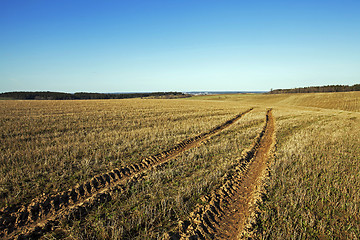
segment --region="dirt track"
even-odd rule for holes
[[[217,134],[237,121],[245,114],[253,110],[251,108],[207,132],[201,134],[195,137],[184,141],[172,147],[168,150],[143,159],[141,163],[128,166],[105,173],[94,177],[88,181],[64,192],[57,193],[51,196],[40,196],[32,200],[30,204],[24,205],[14,209],[4,209],[0,210],[0,237],[8,239],[19,239],[36,238],[40,236],[45,232],[51,231],[55,225],[57,225],[61,219],[69,219],[78,218],[86,214],[93,207],[101,203],[111,200],[112,191],[123,191],[126,187],[127,181],[136,179],[138,175],[140,175],[158,165],[168,161],[183,152],[197,146],[204,141]]]
[[[274,135],[274,131],[275,125],[271,110],[269,110],[266,116],[266,120],[262,130],[255,139],[250,149],[244,151],[242,156],[234,167],[232,171],[225,175],[223,179],[223,184],[220,188],[216,189],[210,194],[201,198],[205,204],[199,205],[190,215],[190,219],[184,222],[180,221],[176,230],[168,234],[166,238],[171,239],[238,239],[244,229],[247,220],[251,212],[251,206],[254,201],[257,186],[262,183],[262,178],[266,171],[267,162],[275,142]]]

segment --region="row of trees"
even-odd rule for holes
[[[169,96],[169,98],[178,97],[185,97],[186,95],[180,92],[164,92],[142,93],[123,93],[119,94],[115,93],[111,94],[105,93],[89,93],[83,92],[75,93],[51,92],[47,91],[45,92],[6,92],[0,94],[0,98],[10,99],[29,100],[65,100],[88,99],[122,99],[129,98],[152,97],[156,97]]]
[[[306,87],[302,88],[284,89],[278,89],[272,90],[268,93],[272,94],[289,93],[306,93],[325,92],[343,92],[356,91],[360,91],[360,84],[356,84],[352,86],[344,85],[334,85],[320,86]]]

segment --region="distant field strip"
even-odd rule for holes
[[[333,109],[357,112],[360,112],[360,91],[353,92],[310,93],[279,94],[254,94],[250,95],[242,94],[220,95],[196,96],[189,99],[213,100],[220,101],[237,101],[243,104],[247,103],[252,105],[257,104],[264,104],[268,106],[288,106],[306,107],[328,109]]]
[[[275,143],[274,134],[275,125],[271,110],[268,110],[264,127],[254,140],[252,145],[249,149],[244,151],[242,155],[233,168],[233,170],[224,176],[223,183],[220,187],[212,191],[209,195],[202,197],[204,204],[200,204],[190,215],[189,219],[185,221],[180,221],[176,230],[168,235],[168,239],[236,239],[240,235],[249,216],[251,209],[250,205],[254,200],[254,195],[257,185],[261,184],[261,180],[266,170],[266,164]]]
[[[246,111],[237,115],[233,118],[207,132],[201,134],[197,136],[183,141],[167,150],[152,156],[143,159],[141,163],[115,169],[104,174],[98,175],[89,180],[84,183],[66,191],[49,196],[40,196],[32,200],[30,204],[25,205],[15,208],[7,208],[0,210],[0,237],[9,238],[15,238],[19,239],[36,237],[50,230],[60,220],[65,217],[70,217],[71,214],[85,214],[91,206],[107,201],[111,196],[111,191],[116,190],[116,185],[124,185],[132,177],[142,173],[151,168],[160,164],[168,161],[186,150],[196,147],[202,142],[217,134],[237,121],[244,115],[252,110],[252,107]]]

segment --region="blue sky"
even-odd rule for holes
[[[355,84],[360,82],[360,0],[322,1],[288,1],[173,0],[164,1],[138,0],[77,0],[0,0],[0,92],[25,90],[30,91],[41,90],[72,92],[82,91],[95,92],[185,91],[196,90],[242,90],[246,91],[334,84]]]

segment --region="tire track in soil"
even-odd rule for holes
[[[78,219],[87,214],[90,209],[100,204],[111,200],[112,191],[125,191],[128,181],[134,181],[145,172],[161,164],[166,162],[187,150],[196,147],[204,141],[217,134],[234,123],[247,113],[253,109],[252,107],[244,112],[237,115],[233,118],[209,131],[183,141],[167,150],[144,159],[138,164],[134,164],[120,168],[115,169],[106,173],[95,176],[91,179],[66,191],[48,196],[40,196],[32,200],[30,204],[25,205],[12,209],[9,208],[0,210],[0,238],[9,239],[21,239],[38,238],[46,232],[52,231],[55,226],[59,224],[60,220],[66,219],[70,221],[74,219]]]
[[[268,160],[271,156],[275,141],[274,134],[275,124],[271,109],[267,111],[265,123],[262,130],[255,139],[251,147],[243,152],[239,160],[232,170],[224,176],[222,180],[223,184],[208,195],[202,197],[201,200],[205,204],[199,204],[191,214],[187,221],[180,221],[174,232],[166,233],[164,239],[239,239],[244,230],[245,225],[253,210],[252,206],[255,201],[257,188],[262,184],[262,179],[266,172]]]

